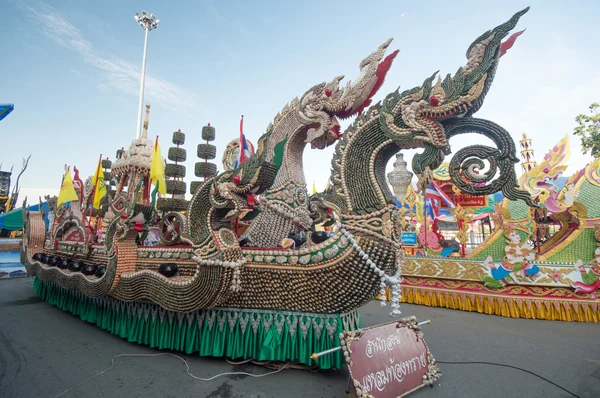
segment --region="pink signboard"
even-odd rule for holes
[[[393,322],[354,331],[344,332],[341,341],[343,353],[350,372],[351,380],[358,397],[389,398],[403,397],[424,386],[433,384],[442,375],[430,353],[429,349],[424,340],[422,332],[414,316]]]

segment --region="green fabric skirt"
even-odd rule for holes
[[[136,301],[128,302],[117,300],[109,296],[100,298],[90,298],[77,291],[69,290],[51,282],[44,282],[36,276],[33,286],[39,296],[50,304],[79,317],[129,341],[155,348],[181,351],[189,354],[198,353],[203,356],[227,357],[233,359],[254,359],[260,361],[293,361],[312,366],[317,364],[321,369],[341,368],[343,361],[341,350],[320,357],[316,362],[309,357],[315,352],[319,352],[339,346],[339,335],[344,330],[354,330],[361,327],[358,311],[342,314],[307,313],[273,310],[222,308],[204,309],[187,313],[180,313],[168,311],[153,303]]]

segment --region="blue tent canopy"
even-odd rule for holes
[[[23,208],[19,208],[5,213],[0,214],[0,229],[5,229],[11,231],[17,230],[18,231],[23,229],[22,214]],[[46,202],[42,203],[45,213],[45,221],[47,228],[49,224],[48,218],[49,208],[48,203]],[[28,207],[31,212],[39,211],[40,204],[36,204]]]
[[[6,116],[14,110],[14,104],[0,104],[0,120],[4,119]]]

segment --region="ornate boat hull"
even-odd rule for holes
[[[81,260],[87,263],[106,265],[106,272],[101,278],[44,264],[33,259],[33,255],[42,251],[44,235],[43,221],[38,213],[31,213],[23,246],[22,260],[29,274],[38,276],[42,280],[55,282],[58,286],[79,291],[92,298],[108,295],[124,301],[149,300],[170,311],[184,312],[217,307],[272,309],[326,313],[343,313],[355,310],[377,296],[379,289],[379,280],[345,236],[339,232],[326,241],[307,249],[297,250],[242,250],[245,261],[238,276],[239,288],[233,290],[234,270],[227,266],[201,264],[190,258],[194,255],[193,247],[137,247],[132,234],[122,241],[114,241],[114,249],[108,250],[103,246],[92,246],[89,254],[83,254],[83,246],[65,242],[57,242],[54,248],[45,247],[43,251],[46,255]],[[396,262],[396,251],[389,243],[371,238],[365,239],[357,236],[356,240],[368,256],[380,259],[379,267],[387,273],[393,273]],[[175,260],[179,266],[178,276],[167,278],[158,272],[160,264]]]
[[[361,327],[357,308],[375,297],[377,283],[361,273],[358,259],[347,239],[339,233],[310,253],[295,251],[279,252],[248,250],[243,253],[249,260],[241,274],[241,290],[233,293],[228,285],[216,283],[218,293],[211,295],[210,306],[203,307],[199,305],[206,302],[207,292],[201,290],[203,286],[213,286],[210,281],[228,280],[230,271],[222,267],[201,265],[190,259],[191,248],[174,247],[138,247],[132,239],[115,242],[115,249],[107,252],[104,246],[93,246],[88,254],[83,254],[84,246],[66,242],[56,242],[55,248],[44,248],[43,253],[107,266],[105,274],[99,277],[48,265],[32,258],[44,245],[44,227],[41,213],[27,213],[21,260],[30,275],[35,275],[34,287],[38,295],[48,302],[129,341],[164,349],[170,349],[203,355],[283,361],[291,360],[310,365],[317,364],[310,355],[339,345],[338,334]],[[175,256],[180,266],[178,279],[170,280],[157,272],[161,263]],[[340,368],[343,362],[342,355],[338,352],[318,360],[321,368]],[[180,295],[166,294],[153,280],[182,288]],[[371,246],[373,250],[381,251],[383,247]],[[272,280],[272,285],[265,285],[265,280]],[[254,261],[263,257],[261,263]]]

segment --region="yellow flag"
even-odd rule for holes
[[[313,180],[312,192],[313,196],[315,194],[317,194],[317,190],[314,182]]]
[[[107,193],[107,191],[104,179],[104,172],[101,166],[101,161],[100,159],[97,167],[96,171],[92,179],[92,183],[95,189],[93,200],[93,208],[99,209],[101,200]]]
[[[422,224],[424,220],[423,216],[424,208],[424,201],[421,196],[419,194],[415,205],[416,207],[416,214],[417,222]]]
[[[67,170],[60,189],[57,201],[57,207],[64,203],[70,202],[71,201],[75,201],[80,200],[74,188],[73,182],[72,178],[70,174],[70,170]]]
[[[157,184],[158,192],[165,196],[166,192],[166,186],[164,170],[164,166],[159,145],[157,140],[156,140],[153,154],[150,172],[150,180],[152,184]]]

